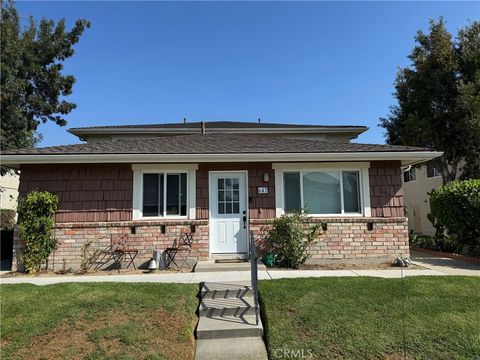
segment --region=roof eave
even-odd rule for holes
[[[54,164],[77,163],[181,163],[204,162],[234,162],[257,161],[282,161],[286,162],[295,161],[305,162],[312,161],[328,161],[332,162],[347,161],[370,161],[393,160],[400,160],[404,166],[427,161],[442,155],[442,152],[430,151],[397,151],[393,152],[344,152],[322,153],[241,153],[207,154],[42,154],[2,155],[2,166],[17,168],[23,164]]]
[[[314,127],[306,127],[266,128],[206,128],[206,134],[216,133],[235,134],[308,134],[346,133],[350,133],[357,136],[362,133],[368,130],[368,127],[363,126],[353,127],[337,127],[333,126],[324,128]],[[91,135],[103,135],[126,134],[165,134],[169,135],[176,134],[180,135],[191,134],[201,134],[201,128],[94,128],[90,129],[74,128],[66,130],[79,137],[83,137]]]

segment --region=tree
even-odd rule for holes
[[[391,107],[389,115],[380,119],[380,125],[387,130],[387,144],[428,147],[445,152],[442,157],[432,160],[432,164],[441,172],[444,184],[454,180],[459,176],[458,169],[462,161],[466,161],[464,176],[474,177],[480,174],[480,22],[474,22],[459,31],[457,39],[453,41],[451,34],[446,30],[444,21],[442,17],[438,21],[430,20],[429,34],[418,31],[415,40],[417,44],[408,57],[412,62],[410,66],[399,69],[396,79],[394,95],[398,103]]]
[[[33,147],[41,137],[36,131],[39,124],[52,121],[61,126],[65,126],[67,122],[65,116],[74,109],[76,105],[63,99],[72,93],[72,87],[75,81],[74,75],[62,75],[63,62],[74,54],[73,45],[77,43],[85,28],[90,27],[90,22],[83,19],[77,20],[71,31],[66,31],[65,19],[55,22],[44,18],[37,24],[31,16],[28,25],[22,31],[18,13],[12,1],[1,1],[1,129],[0,134],[1,150],[18,148]]]

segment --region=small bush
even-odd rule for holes
[[[98,257],[100,253],[101,252],[97,249],[93,249],[93,245],[94,245],[92,240],[87,240],[83,245],[81,250],[82,254],[82,259],[80,265],[80,273],[87,273],[91,268],[93,264]]]
[[[431,214],[430,216],[437,231],[436,237],[440,244],[445,243],[453,242],[456,251],[464,254],[475,255],[480,255],[480,180],[455,181],[432,191],[430,200]]]
[[[40,192],[34,191],[29,194],[19,202],[19,226],[20,234],[25,243],[24,253],[22,258],[26,272],[35,272],[40,270],[42,264],[46,262],[50,254],[56,247],[57,243],[55,239],[52,235],[52,230],[54,223],[53,217],[57,209],[58,203],[58,197],[48,192]]]
[[[15,217],[16,213],[14,210],[8,209],[0,209],[0,230],[13,230],[13,229],[15,225]]]
[[[300,267],[310,256],[308,249],[309,244],[315,240],[320,230],[320,225],[310,225],[304,211],[283,215],[279,218],[274,219],[272,228],[267,233],[266,238],[267,246],[271,249],[271,253],[275,255],[277,265],[281,267],[296,268]]]

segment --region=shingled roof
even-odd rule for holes
[[[94,142],[82,144],[48,147],[31,149],[4,151],[2,155],[41,155],[108,154],[239,154],[290,153],[347,153],[370,152],[405,152],[428,151],[431,149],[403,146],[382,145],[334,142],[276,137],[265,137],[256,135],[206,134],[204,135],[185,135],[136,139],[122,139],[111,141]]]

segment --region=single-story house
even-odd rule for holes
[[[81,249],[85,241],[92,240],[98,248],[108,246],[112,234],[129,234],[130,241],[140,252],[136,260],[138,266],[144,264],[152,257],[152,249],[163,249],[172,245],[182,232],[194,232],[195,238],[191,254],[192,260],[246,257],[249,251],[248,235],[252,233],[260,239],[273,219],[296,209],[307,208],[312,221],[327,224],[318,240],[310,246],[311,263],[390,260],[401,254],[408,256],[408,228],[404,210],[401,168],[440,156],[440,152],[414,147],[351,143],[357,136],[368,129],[362,126],[303,125],[236,122],[185,122],[172,124],[88,127],[68,130],[87,143],[3,152],[2,165],[20,169],[20,197],[33,190],[46,190],[58,195],[59,202],[54,233],[60,245],[52,256],[56,267],[77,268],[82,260]],[[21,254],[23,241],[16,235],[14,247],[15,255]]]

